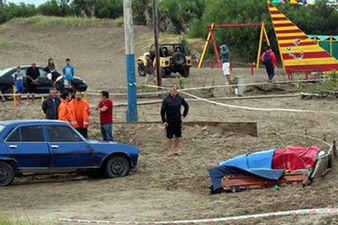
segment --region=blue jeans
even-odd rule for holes
[[[101,134],[104,142],[105,141],[113,141],[113,137],[112,132],[113,128],[112,124],[101,124]]]

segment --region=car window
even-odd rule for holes
[[[16,129],[13,133],[12,132],[8,138],[7,137],[7,142],[20,142],[20,129]]]
[[[66,126],[47,126],[47,130],[50,142],[83,142],[83,141],[80,136],[76,133],[70,127]]]
[[[40,126],[25,126],[20,128],[21,134],[21,142],[44,142],[43,132],[42,131],[42,127]]]
[[[11,68],[6,68],[8,69],[1,70],[0,76],[7,74],[8,72],[13,73],[15,72],[15,69]]]
[[[47,77],[47,73],[46,72],[43,68],[39,68],[40,76],[40,77],[45,78]]]
[[[42,131],[42,127],[40,126],[24,126],[17,129],[13,132],[10,135],[7,139],[7,142],[44,142],[43,132]]]
[[[5,126],[0,124],[0,133],[4,128]]]

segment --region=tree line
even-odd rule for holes
[[[208,31],[205,24],[216,23],[250,23],[263,21],[266,25],[270,41],[275,39],[270,17],[266,2],[263,0],[229,0],[225,1],[215,0],[158,0],[159,23],[160,31],[164,32],[179,33],[186,33],[188,37],[197,38],[206,38]],[[115,19],[123,16],[123,0],[49,0],[45,3],[37,7],[35,5],[22,3],[21,4],[7,3],[2,0],[0,0],[0,23],[4,22],[16,17],[28,17],[40,14],[41,15],[66,17],[67,16],[75,16],[105,18]],[[327,0],[317,0],[314,6],[289,5],[287,0],[285,4],[278,4],[277,7],[307,34],[338,35],[338,13],[337,8],[326,6]],[[260,27],[246,27],[244,28],[232,28],[216,29],[214,33],[218,44],[227,43],[232,53],[233,57],[243,59],[245,62],[254,61],[257,53],[259,35],[260,31]],[[152,26],[152,13],[151,0],[132,0],[134,24]],[[273,40],[272,45],[276,51],[276,44]]]

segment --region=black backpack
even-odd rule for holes
[[[269,52],[266,52],[263,59],[264,64],[267,64],[265,65],[270,64],[271,64],[271,56]]]

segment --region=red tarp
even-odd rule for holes
[[[317,158],[317,154],[320,150],[320,148],[316,147],[301,147],[289,146],[284,149],[276,149],[273,156],[272,167],[272,169],[288,169],[292,171],[295,170],[302,169],[306,169],[313,170]]]

